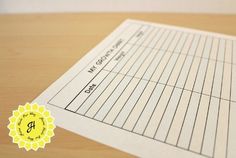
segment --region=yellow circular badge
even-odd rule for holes
[[[36,151],[39,148],[44,148],[45,144],[50,142],[51,137],[55,135],[53,131],[55,127],[54,123],[54,119],[50,114],[50,113],[44,106],[40,106],[36,103],[32,104],[27,103],[23,106],[19,105],[18,109],[13,111],[13,115],[9,118],[10,123],[9,123],[8,127],[10,130],[9,134],[13,139],[13,143],[17,143],[20,149],[21,148],[25,148],[27,151],[32,149]]]

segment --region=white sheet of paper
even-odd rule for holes
[[[140,157],[198,157],[221,157],[236,158],[236,152],[236,37],[165,25],[132,20],[126,20],[112,33],[98,45],[88,53],[77,63],[33,101],[46,106],[55,118],[56,125],[94,140]]]

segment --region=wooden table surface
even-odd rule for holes
[[[7,129],[8,119],[19,104],[23,104],[30,102],[44,90],[54,81],[65,72],[77,61],[121,23],[125,19],[130,18],[188,27],[232,35],[236,35],[236,15],[216,15],[194,14],[138,13],[85,13],[71,14],[36,14],[0,15],[0,153],[4,158],[11,157],[17,157],[32,158],[57,156],[57,158],[74,157],[133,157],[131,155],[93,141],[58,127],[55,130],[55,135],[52,139],[51,143],[46,145],[46,149],[41,149],[36,152],[33,151],[27,152],[23,149],[19,149],[16,144],[12,144],[12,139],[8,135],[9,130]]]

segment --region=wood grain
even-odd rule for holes
[[[111,32],[125,19],[131,18],[161,23],[188,27],[232,35],[236,35],[236,15],[220,15],[188,14],[132,13],[85,13],[75,14],[36,14],[0,15],[0,154],[6,158],[11,157],[19,157],[32,158],[57,156],[57,158],[74,157],[133,157],[133,156],[72,133],[58,127],[55,131],[56,135],[52,138],[52,142],[46,145],[45,149],[34,152],[33,151],[27,152],[22,149],[18,149],[17,145],[12,143],[11,139],[8,135],[8,128],[7,130],[8,118],[11,116],[12,110],[16,109],[19,104],[24,104],[31,101],[36,97],[67,70],[77,61]]]

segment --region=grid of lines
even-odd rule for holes
[[[101,122],[147,137],[173,146],[209,157],[214,157],[214,155],[221,155],[224,157],[227,153],[228,121],[230,106],[230,102],[236,102],[236,95],[232,93],[232,87],[235,87],[235,63],[233,56],[236,46],[236,41],[225,39],[220,39],[213,36],[207,36],[203,34],[194,34],[183,31],[158,27],[143,25],[122,48],[114,59],[107,64],[93,80],[98,84],[92,92],[86,97],[82,99],[81,104],[76,105],[76,109],[69,104],[66,109]]]

